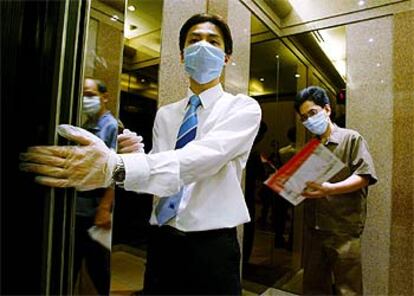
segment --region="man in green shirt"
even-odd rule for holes
[[[328,295],[332,294],[341,295],[363,295],[360,244],[366,216],[368,186],[376,183],[377,179],[372,159],[367,144],[362,136],[357,131],[341,128],[332,123],[329,117],[331,113],[330,103],[326,91],[319,87],[311,86],[299,92],[295,104],[295,108],[304,126],[314,135],[345,164],[345,168],[327,182],[320,184],[309,181],[303,195],[308,198],[305,201],[305,220],[307,235],[305,242],[305,259],[303,289],[305,295],[319,294]]]

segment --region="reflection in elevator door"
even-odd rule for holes
[[[34,184],[32,175],[18,171],[19,153],[25,151],[28,146],[63,143],[61,139],[57,139],[55,128],[58,123],[77,123],[77,100],[79,92],[79,72],[82,64],[84,20],[88,7],[88,1],[1,1],[2,20],[2,82],[1,93],[2,179],[2,215],[1,231],[2,251],[2,279],[1,294],[28,294],[35,295],[66,294],[70,293],[71,242],[70,231],[72,224],[72,204],[74,192],[70,190],[54,190]]]

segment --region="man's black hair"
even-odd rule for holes
[[[296,111],[299,113],[299,109],[302,104],[306,101],[312,101],[317,105],[321,106],[322,108],[326,105],[331,103],[328,96],[326,92],[323,88],[316,86],[310,86],[300,91],[296,98],[294,106]]]
[[[223,36],[225,47],[225,53],[231,56],[233,48],[233,42],[230,30],[227,24],[220,16],[206,13],[200,13],[202,14],[197,14],[188,19],[181,28],[179,38],[179,42],[180,52],[183,53],[184,48],[187,35],[190,29],[195,25],[202,23],[208,22],[212,23],[218,27],[221,32]]]

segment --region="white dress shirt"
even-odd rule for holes
[[[251,221],[241,187],[241,176],[261,121],[261,110],[259,105],[253,98],[240,94],[236,96],[223,91],[221,83],[199,94],[202,104],[197,110],[198,122],[196,138],[181,149],[174,150],[177,134],[188,105],[189,97],[194,94],[190,89],[186,98],[177,102],[162,107],[158,110],[155,120],[153,134],[153,148],[150,154],[138,153],[121,155],[124,162],[126,175],[124,185],[126,190],[155,195],[150,223],[156,226],[157,222],[154,211],[159,199],[177,193],[183,185],[184,191],[178,210],[177,216],[167,223],[181,231],[199,231],[233,227]]]

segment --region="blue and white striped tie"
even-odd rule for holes
[[[200,98],[196,95],[192,95],[189,102],[190,106],[185,115],[182,123],[179,130],[176,143],[175,149],[179,149],[183,147],[188,143],[194,139],[196,135],[197,125],[198,121],[196,111],[201,104]],[[176,216],[178,208],[183,192],[183,187],[179,192],[169,197],[161,198],[157,206],[155,211],[159,225],[163,225],[171,219]]]

